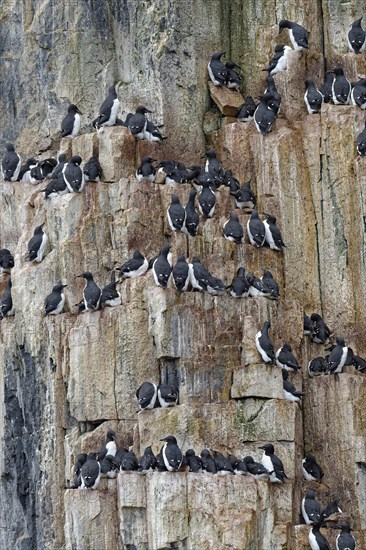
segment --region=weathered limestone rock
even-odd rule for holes
[[[283,384],[281,370],[273,366],[269,366],[262,364],[264,365],[252,365],[235,369],[233,372],[233,384],[231,390],[231,398],[237,398],[253,397],[274,398],[279,399],[283,398]]]
[[[98,133],[99,155],[99,161],[101,165],[103,173],[103,178],[105,182],[117,181],[123,177],[131,176],[135,171],[135,140],[131,133],[127,128],[120,126],[114,127],[103,127]]]
[[[237,90],[230,89],[225,86],[216,86],[211,82],[209,82],[208,85],[211,97],[214,102],[220,110],[222,114],[226,116],[234,117],[238,114],[240,106],[244,104],[244,99],[241,93]]]
[[[99,550],[102,548],[118,548],[118,517],[116,487],[116,480],[108,480],[108,481],[104,490],[67,490],[65,493],[65,534],[66,548],[70,550]],[[101,480],[101,486],[103,482],[107,480]]]

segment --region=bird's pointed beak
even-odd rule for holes
[[[84,115],[83,114],[77,107],[77,111],[76,109],[77,113],[79,113],[80,115]]]

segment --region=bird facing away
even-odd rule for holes
[[[140,410],[145,410],[153,409],[155,406],[157,398],[157,388],[156,384],[149,382],[145,382],[136,390],[136,395],[138,402]]]
[[[304,498],[302,499],[301,508],[303,518],[306,524],[312,524],[317,523],[321,520],[320,505],[315,499],[315,492],[311,489],[307,489],[307,492]]]
[[[61,133],[62,137],[68,137],[73,140],[78,134],[80,129],[80,122],[81,124],[80,118],[81,112],[75,104],[72,104],[68,107],[67,114],[63,119],[61,125]]]
[[[18,177],[21,167],[21,159],[19,155],[15,151],[13,144],[7,144],[6,147],[7,152],[2,160],[1,169],[2,176],[5,181],[10,181],[14,182],[17,181]]]
[[[352,27],[348,34],[348,43],[350,50],[356,53],[360,53],[364,51],[366,43],[366,34],[361,25],[362,17],[352,22]]]

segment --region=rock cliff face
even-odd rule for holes
[[[0,33],[4,74],[0,84],[3,142],[15,140],[22,155],[55,148],[84,157],[98,155],[104,171],[104,183],[88,183],[81,194],[71,194],[44,201],[40,186],[0,182],[0,245],[16,254],[12,274],[15,315],[0,323],[0,466],[1,548],[102,550],[110,548],[146,550],[175,549],[308,549],[308,529],[300,519],[300,502],[308,484],[302,480],[300,461],[306,451],[314,453],[325,472],[324,484],[311,483],[323,505],[338,497],[353,522],[359,548],[366,548],[365,376],[348,366],[342,375],[309,379],[305,368],[310,359],[323,353],[323,348],[306,340],[302,330],[303,312],[320,311],[335,334],[343,336],[357,355],[366,356],[365,271],[366,169],[364,160],[356,158],[355,137],[364,126],[364,113],[352,106],[323,106],[321,115],[307,116],[303,100],[304,77],[323,78],[325,68],[341,62],[351,80],[366,72],[364,56],[345,53],[348,26],[359,14],[356,2],[306,1],[301,7],[294,3],[219,1],[32,2],[16,3],[9,0],[2,5]],[[173,188],[134,179],[136,165],[144,155],[196,162],[208,144],[214,146],[222,163],[241,181],[251,178],[261,211],[275,212],[287,247],[283,254],[245,244],[238,246],[223,239],[222,225],[234,202],[226,188],[219,188],[216,215],[202,224],[197,238],[170,232],[165,213]],[[259,445],[272,441],[289,478],[281,487],[239,476],[231,477],[184,473],[120,474],[118,480],[103,480],[97,492],[68,490],[75,454],[99,448],[109,427],[117,430],[119,445],[132,445],[137,453],[149,444],[157,452],[160,438],[172,432],[183,449],[207,447],[260,458]],[[281,297],[278,302],[194,293],[179,294],[172,288],[156,288],[151,274],[122,283],[122,306],[77,316],[74,304],[80,301],[83,282],[75,276],[88,269],[99,284],[107,284],[115,262],[123,263],[137,247],[151,258],[168,241],[175,259],[179,253],[201,257],[206,267],[229,284],[240,265],[257,272],[265,266],[280,283]],[[267,63],[277,38],[278,22],[283,16],[301,23],[312,31],[309,54],[292,54],[288,71],[275,77],[283,99],[282,113],[270,135],[260,136],[252,123],[219,123],[214,109],[205,118],[206,136],[202,119],[210,107],[205,66],[213,50],[223,49],[244,68],[243,93],[259,94],[265,85],[261,69]],[[123,79],[119,94],[124,114],[142,102],[155,109],[155,122],[164,122],[168,140],[162,144],[136,143],[125,127],[105,128],[97,136],[89,126],[111,80]],[[276,347],[287,339],[301,362],[302,372],[292,378],[304,395],[302,406],[284,400],[280,369],[263,365],[253,343],[256,331],[269,318]],[[179,385],[179,406],[136,413],[135,390],[145,380]],[[84,133],[72,142],[58,142],[57,131],[68,101],[76,102],[84,113]],[[48,254],[38,266],[25,262],[26,246],[35,226],[44,221],[49,238]],[[65,313],[44,319],[43,304],[55,281],[67,283]],[[184,183],[177,191],[185,203],[191,187]],[[245,225],[249,215],[238,210],[240,221]],[[333,542],[336,534],[329,529],[325,535]],[[0,276],[1,291],[6,287],[6,276]]]

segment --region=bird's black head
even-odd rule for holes
[[[320,315],[316,313],[312,313],[310,318],[313,322],[317,322],[322,319]]]
[[[172,443],[177,444],[177,441],[175,437],[171,435],[170,435],[166,437],[161,439],[160,441],[166,441],[168,443]]]
[[[61,283],[63,282],[59,281],[53,288],[53,291],[58,291],[62,290],[62,289],[67,287],[68,286]]]
[[[342,346],[340,347],[345,347],[345,340],[343,338],[337,337],[336,336],[336,341],[337,345]]]
[[[282,19],[279,23],[279,28],[280,32],[285,28],[291,28],[291,24],[292,25],[290,21],[286,19]]]
[[[71,158],[70,162],[76,165],[80,165],[82,161],[82,158],[78,155],[76,155]]]
[[[106,437],[107,441],[115,441],[116,439],[116,432],[113,430],[109,430]]]
[[[77,113],[81,115],[83,114],[75,104],[71,104],[68,108],[68,113]]]
[[[148,109],[144,106],[142,105],[138,105],[136,109],[136,113],[145,114],[147,113],[151,113],[154,112]]]
[[[331,71],[337,76],[341,76],[342,75],[343,77],[344,73],[344,72],[342,68],[340,67],[336,67]]]
[[[141,164],[149,164],[156,161],[157,160],[149,156],[146,156],[142,158]]]
[[[309,453],[305,456],[305,460],[307,463],[311,463],[316,462],[316,460],[314,456],[315,455],[313,455]]]
[[[58,162],[60,163],[64,163],[66,161],[67,157],[67,155],[63,153],[59,155],[58,156]]]
[[[236,68],[240,69],[242,68],[235,63],[236,62],[229,61],[225,63],[226,68],[231,69],[229,70]]]
[[[42,229],[45,224],[45,222],[43,222],[43,223],[36,227],[34,231],[34,234],[41,234],[43,233]]]
[[[93,275],[89,272],[83,272],[83,273],[75,277],[80,278],[84,278],[88,280],[93,280]]]
[[[205,158],[206,157],[210,159],[212,158],[216,158],[216,156],[215,151],[211,148],[207,150],[201,158]]]
[[[222,51],[220,52],[216,52],[213,54],[212,55],[212,60],[220,60],[222,56],[226,54],[226,52]]]
[[[248,455],[249,456],[244,457],[243,460],[246,464],[250,464],[254,463],[254,461],[253,457]]]
[[[10,144],[6,144],[6,148],[8,152],[14,152],[14,145],[9,143]]]
[[[265,452],[265,454],[269,455],[274,454],[274,446],[271,444],[269,443],[259,447],[257,448],[264,450]]]
[[[266,219],[272,223],[276,223],[276,217],[273,215],[269,213],[263,212],[263,214],[266,218]]]
[[[309,488],[307,489],[306,498],[315,498],[315,494],[313,489]]]

